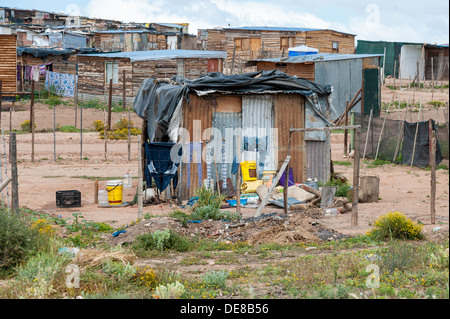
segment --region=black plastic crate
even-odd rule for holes
[[[81,192],[77,190],[67,190],[63,191],[57,191],[56,194],[56,203],[57,207],[63,208],[74,207],[81,207]]]

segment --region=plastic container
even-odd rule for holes
[[[264,184],[268,187],[270,187],[272,185],[273,179],[276,173],[276,171],[264,171],[263,174],[262,178],[263,184]]]
[[[256,161],[243,161],[245,162],[241,162],[242,176],[244,182],[249,181],[256,181],[257,179],[257,175],[256,168],[257,170]]]
[[[123,187],[126,188],[131,188],[132,186],[132,178],[128,171],[124,176],[123,179]]]
[[[108,193],[108,201],[109,205],[121,205],[123,200],[123,181],[121,180],[110,180],[112,181],[107,181],[106,185],[106,189]]]
[[[261,185],[262,185],[262,180],[254,180],[256,181],[251,181],[245,182],[241,184],[241,193],[243,194],[252,193],[256,193],[257,188]]]
[[[74,207],[81,207],[81,195],[80,191],[76,190],[66,190],[64,191],[57,191],[56,194],[56,203],[57,207],[63,208]]]
[[[325,216],[336,216],[339,212],[337,208],[329,208],[325,210]]]
[[[233,199],[231,200],[227,200],[227,202],[231,205],[229,206],[233,207],[237,206],[237,199]],[[247,203],[247,198],[242,198],[241,196],[240,203],[241,207],[242,205],[246,205]]]
[[[108,199],[108,193],[105,189],[101,188],[98,191],[98,201],[99,205],[107,205],[109,204]]]

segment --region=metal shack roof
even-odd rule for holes
[[[110,34],[115,34],[132,33],[151,33],[151,31],[147,30],[107,30],[105,31],[95,31],[92,33]]]
[[[241,27],[226,27],[222,29],[227,30],[237,30],[258,31],[290,31],[297,32],[318,31],[323,31],[328,30],[344,34],[352,35],[355,36],[355,34],[348,33],[334,30],[330,29],[317,28],[297,27],[283,27],[263,26],[245,26]]]
[[[281,27],[261,26],[246,26],[242,27],[227,27],[223,29],[234,30],[249,30],[264,31],[294,31],[298,32],[307,31],[315,31],[324,30],[322,29],[313,28],[297,27]]]
[[[294,63],[317,62],[321,62],[342,60],[355,59],[375,57],[380,57],[384,54],[344,54],[322,53],[307,55],[298,56],[294,56],[282,58],[260,59],[255,59],[248,62],[252,62],[265,61],[263,62],[286,63]]]
[[[131,62],[140,61],[162,60],[182,58],[227,58],[227,53],[223,51],[214,51],[192,50],[149,50],[147,51],[119,52],[111,53],[87,54],[80,54],[79,56],[103,57],[106,58],[125,58],[130,59]]]

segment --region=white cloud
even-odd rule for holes
[[[425,3],[401,0],[392,2],[392,0],[362,1],[357,2],[346,0],[338,2],[323,0],[308,2],[293,0],[280,0],[276,1],[268,0],[203,0],[192,2],[184,0],[91,0],[85,8],[81,8],[83,13],[93,17],[113,19],[128,22],[159,22],[176,23],[186,22],[190,24],[189,29],[190,33],[196,34],[198,28],[210,28],[220,26],[272,26],[326,28],[356,34],[358,39],[376,40],[448,43],[448,30],[449,26],[448,9],[448,2],[439,0],[429,0]]]

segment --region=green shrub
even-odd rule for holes
[[[176,299],[180,298],[185,291],[185,289],[184,285],[177,281],[176,282],[165,285],[159,285],[155,290],[155,296],[160,299]]]
[[[218,270],[220,271],[212,271],[208,272],[204,275],[203,276],[203,283],[207,286],[216,289],[225,289],[226,287],[226,280],[229,274],[227,271],[223,270]]]
[[[422,230],[422,225],[417,224],[412,221],[406,217],[403,213],[396,211],[398,212],[390,212],[386,214],[380,216],[375,222],[374,227],[366,234],[369,236],[377,240],[392,239],[423,239],[424,237]]]
[[[138,236],[134,244],[134,249],[155,250],[162,251],[166,250],[187,251],[190,249],[191,243],[186,237],[178,234],[171,230],[167,229],[165,230],[157,230],[154,232]]]
[[[20,124],[21,130],[26,132],[30,131],[31,126],[30,125],[30,120],[28,120],[24,121],[24,122]],[[36,123],[34,123],[34,128],[36,128]]]
[[[225,195],[220,195],[215,192],[212,190],[203,186],[201,187],[196,189],[195,191],[195,195],[198,199],[197,204],[198,207],[206,206],[210,206],[212,208],[220,209],[222,201],[225,199]]]
[[[0,211],[0,268],[7,269],[13,267],[26,259],[27,255],[35,249],[40,241],[39,229],[31,228],[27,221],[19,214]]]
[[[66,125],[68,126],[62,126],[58,128],[58,131],[63,132],[79,132],[80,130],[74,126],[70,125]]]

